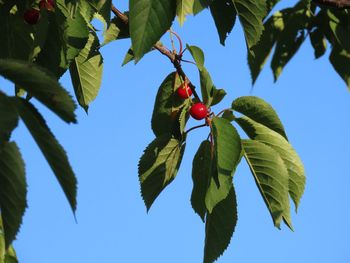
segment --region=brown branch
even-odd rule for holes
[[[114,14],[116,16],[120,19],[121,19],[123,23],[128,24],[128,19],[127,15],[126,15],[119,10],[113,5],[112,4],[111,10]]]
[[[316,4],[316,5],[320,5],[343,9],[350,9],[350,0],[313,0],[312,2]]]
[[[181,55],[174,54],[165,47],[158,43],[153,46],[153,48],[157,50],[162,54],[169,58],[169,59],[174,66],[177,72],[182,79],[182,80],[187,82],[193,93],[194,97],[200,101],[201,101],[196,91],[196,87],[191,82],[186,75],[182,68],[181,63]],[[115,16],[117,16],[123,23],[128,24],[129,20],[127,16],[119,10],[112,4],[112,6],[111,10]]]

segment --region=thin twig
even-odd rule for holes
[[[191,128],[185,132],[186,135],[193,130],[203,127],[206,127],[207,125],[208,124],[204,124],[196,126],[195,126]]]
[[[232,109],[231,108],[228,108],[224,109],[217,114],[216,116],[220,116],[222,114],[226,111],[232,111]]]

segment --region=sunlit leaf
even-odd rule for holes
[[[263,20],[266,15],[266,4],[265,0],[232,0],[238,16],[241,24],[243,28],[248,49],[252,48],[257,42],[258,42],[263,31]]]
[[[258,97],[254,96],[243,96],[234,100],[232,104],[232,109],[241,113],[255,121],[262,124],[280,134],[286,139],[288,140],[285,130],[281,121],[276,112],[272,107],[272,106],[262,99]]]
[[[200,71],[199,69],[200,77],[200,82],[202,98],[203,102],[206,106],[210,106],[212,102],[213,98],[214,85],[211,77],[209,73],[205,67],[203,67]]]
[[[104,33],[103,35],[104,37],[104,42],[103,40],[102,46],[107,44],[115,40],[119,39],[126,38],[130,37],[129,32],[129,28],[128,24],[126,24],[118,17],[114,17],[111,21],[107,29]]]
[[[151,50],[152,47],[170,27],[175,17],[176,11],[176,1],[172,0],[129,0],[129,6],[130,14],[129,12],[130,34],[136,62],[142,58],[144,54]]]
[[[244,151],[244,156],[250,168],[256,183],[271,215],[275,226],[279,228],[282,218],[292,230],[290,215],[290,208],[288,194],[288,172],[282,159],[278,153],[272,148],[261,142],[253,140],[242,140],[242,144]]]
[[[212,128],[214,139],[215,151],[217,160],[218,168],[218,173],[224,175],[231,176],[234,171],[235,171],[236,167],[240,161],[242,148],[241,147],[241,142],[240,137],[237,131],[231,123],[227,120],[222,118],[214,117],[212,120]]]
[[[187,48],[190,52],[199,70],[201,70],[203,69],[205,60],[204,53],[199,47],[195,46],[186,45]]]
[[[176,175],[180,165],[185,147],[186,146],[166,133],[155,139],[145,150],[144,153],[139,162],[139,178],[141,186],[141,191],[143,199],[148,211],[155,200],[165,187],[173,181]]]
[[[70,73],[72,82],[76,96],[81,107],[82,107],[87,111],[90,103],[96,98],[100,89],[101,84],[102,80],[103,66],[103,60],[102,56],[98,50],[99,43],[98,38],[96,34],[90,33],[89,39],[86,45],[79,55],[75,58],[70,67]]]
[[[231,188],[232,182],[232,177],[241,159],[242,154],[241,141],[237,131],[228,120],[222,118],[214,117],[212,120],[212,131],[214,142],[214,155],[212,158],[215,163],[212,167],[211,177],[205,201],[208,212],[211,213],[215,206],[221,201],[227,197]]]
[[[288,187],[289,193],[295,205],[296,211],[297,209],[301,198],[304,192],[305,186],[305,180],[306,182],[304,167],[300,158],[295,151],[290,143],[283,137],[279,134],[263,125],[258,123],[247,117],[237,118],[236,120],[251,139],[257,140],[269,146],[275,150],[280,156],[284,162],[287,169],[289,175],[288,179],[289,183]]]
[[[192,14],[193,14],[193,8],[194,0],[176,0],[177,7],[176,8],[176,14],[178,18],[180,25],[182,26],[186,19],[186,16]]]

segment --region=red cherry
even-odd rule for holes
[[[185,84],[180,85],[178,89],[177,88],[177,92],[178,96],[184,99],[185,99],[189,98],[192,94],[192,91],[188,84],[187,83]]]
[[[53,0],[41,0],[39,3],[39,8],[41,9],[45,9],[49,11],[54,11],[55,1]]]
[[[41,0],[39,3],[39,8],[41,9],[45,9],[49,11],[54,11],[55,9],[55,0]]]
[[[193,118],[197,120],[201,120],[207,117],[208,113],[208,110],[206,106],[202,103],[197,103],[193,105],[190,110],[190,114]]]
[[[23,16],[23,17],[25,21],[26,22],[31,25],[33,25],[37,23],[40,17],[40,14],[39,10],[32,8],[25,11],[25,12]]]

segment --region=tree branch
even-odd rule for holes
[[[183,70],[181,64],[181,55],[174,54],[174,53],[170,51],[165,47],[159,44],[156,44],[152,47],[157,50],[162,54],[169,58],[169,59],[174,66],[177,72],[184,82],[185,80],[189,86],[190,87],[195,98],[201,101],[196,91],[196,87],[191,82]],[[111,10],[115,16],[117,16],[123,23],[128,24],[129,20],[127,16],[119,10],[112,4],[112,6]]]
[[[345,9],[350,9],[350,0],[313,0],[311,1],[317,5],[322,5],[336,8]]]

